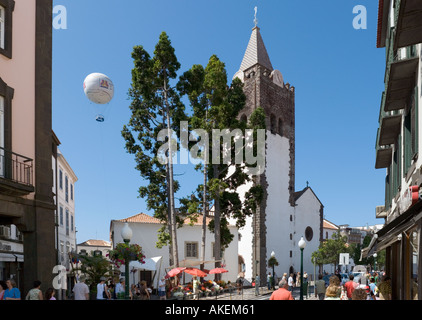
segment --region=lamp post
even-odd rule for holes
[[[275,253],[273,250],[271,253],[271,257],[273,258],[272,271],[273,271],[272,276],[273,278],[271,286],[272,286],[275,291]]]
[[[377,255],[375,252],[373,256],[374,258],[374,272],[376,272],[376,259]]]
[[[301,266],[300,273],[301,271],[300,280],[300,300],[303,300],[303,251],[306,246],[306,243],[302,236],[300,240],[298,243],[298,245],[301,251]]]
[[[121,231],[121,235],[125,244],[129,245],[130,241],[132,237],[132,231],[127,221]],[[125,299],[128,300],[130,299],[129,290],[129,260],[126,256],[125,261]]]

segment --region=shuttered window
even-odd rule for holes
[[[418,88],[416,87],[413,92],[408,105],[407,113],[404,120],[404,162],[403,171],[405,175],[407,173],[412,163],[412,159],[418,154]]]

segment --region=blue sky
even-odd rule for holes
[[[296,190],[303,190],[307,181],[323,204],[326,218],[336,224],[348,224],[352,226],[372,225],[383,221],[375,219],[375,207],[384,203],[384,169],[375,170],[375,143],[381,95],[384,87],[385,50],[376,48],[378,0],[306,0],[298,1],[276,0],[148,0],[88,0],[54,0],[54,5],[64,5],[67,11],[67,29],[53,29],[53,129],[61,142],[60,149],[79,179],[75,186],[75,219],[78,243],[94,238],[108,240],[110,220],[126,218],[141,212],[148,213],[143,199],[138,198],[138,188],[145,183],[135,169],[134,157],[126,153],[120,131],[130,118],[128,91],[131,82],[132,50],[135,45],[142,45],[152,55],[160,33],[164,30],[169,36],[181,66],[179,74],[187,70],[194,64],[206,65],[211,55],[215,54],[225,63],[230,80],[239,68],[253,28],[254,6],[258,7],[258,25],[273,66],[283,74],[284,81],[296,87]],[[102,72],[112,79],[115,86],[115,97],[103,110],[89,101],[85,96],[82,88],[84,77],[93,72]],[[182,187],[177,197],[189,194],[202,179],[191,166],[183,165],[175,168]],[[352,23],[354,18],[353,9],[356,5],[364,5],[367,10],[367,30],[354,30]],[[107,118],[103,123],[95,122],[95,114],[101,110]]]

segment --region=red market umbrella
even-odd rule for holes
[[[209,274],[217,274],[226,273],[229,271],[223,268],[213,268],[215,269],[211,269],[209,272]]]
[[[204,272],[199,269],[195,268],[187,268],[184,270],[182,270],[186,273],[190,274],[194,276],[203,277],[207,276],[207,273]]]
[[[167,273],[165,277],[166,279],[172,277],[176,276],[177,275],[186,269],[185,267],[177,267],[172,269]]]

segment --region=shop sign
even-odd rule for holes
[[[408,189],[407,187],[401,197],[399,205],[400,209],[401,214],[412,206],[418,201],[419,197],[419,186],[409,186]]]
[[[2,244],[4,243],[0,242],[0,250],[3,251],[11,251],[12,249],[11,245],[7,244]]]

